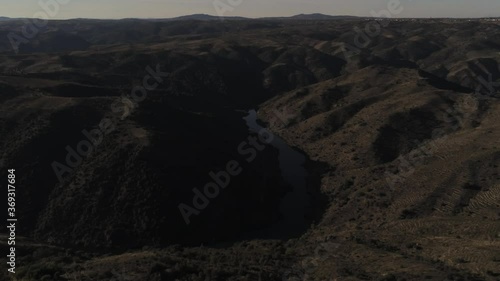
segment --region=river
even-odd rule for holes
[[[289,146],[285,141],[275,134],[273,141],[269,144],[279,151],[279,165],[283,179],[289,184],[291,188],[281,200],[279,209],[282,217],[276,224],[263,231],[262,234],[265,238],[273,238],[288,239],[298,236],[305,231],[308,226],[304,217],[310,201],[310,197],[306,187],[307,172],[304,166],[306,158],[303,154]],[[263,128],[258,122],[256,110],[250,110],[244,119],[250,132],[257,133]]]

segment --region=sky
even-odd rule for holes
[[[400,6],[391,10],[398,12],[392,13],[393,17],[496,17],[500,17],[500,0],[0,0],[0,16],[13,17],[37,17],[41,14],[48,14],[39,3],[69,2],[65,4],[59,4],[57,9],[52,9],[53,13],[49,14],[49,19],[88,18],[114,19],[121,18],[165,18],[200,13],[214,15],[256,17],[287,16],[304,13],[319,13],[335,15],[369,16],[372,11],[378,13],[387,9],[390,2],[400,2]]]

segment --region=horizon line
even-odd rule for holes
[[[319,16],[336,17],[347,17],[365,19],[434,19],[491,19],[500,18],[500,16],[491,16],[469,17],[379,17],[367,16],[345,15],[334,15],[318,13],[307,13],[295,14],[287,16],[277,16],[255,17],[249,17],[237,15],[231,16],[224,16],[214,15],[202,13],[194,13],[171,17],[153,17],[149,18],[145,17],[135,17],[113,18],[97,18],[87,17],[65,18],[55,18],[47,19],[48,21],[63,20],[126,20],[130,19],[141,20],[156,20],[175,19],[184,17],[195,16],[207,16],[215,18],[224,18],[228,19],[233,18],[237,18],[253,20],[264,19],[270,19],[291,18],[302,15],[307,16],[311,16],[315,15]],[[0,14],[0,18],[7,19],[15,20],[22,19],[39,19],[41,18],[27,17],[15,17],[1,16]],[[299,17],[297,20],[301,20]]]

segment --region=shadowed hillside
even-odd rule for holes
[[[355,44],[358,35],[352,27],[365,27],[367,19],[332,19],[317,15],[298,15],[295,19],[229,20],[135,20],[105,21],[83,20],[53,21],[34,39],[21,46],[17,55],[5,41],[0,42],[0,132],[1,170],[14,167],[19,178],[20,256],[19,280],[451,280],[497,280],[500,275],[500,205],[499,145],[500,25],[494,22],[392,21],[364,45],[345,50]],[[256,109],[264,127],[306,156],[306,230],[296,236],[270,240],[265,232],[284,218],[279,203],[293,190],[281,172],[278,149],[268,145],[249,146],[259,136],[246,128],[243,118],[250,109]],[[201,189],[232,160],[239,161],[242,171],[198,214],[190,216],[189,225],[178,209],[181,203],[193,204],[194,188]],[[21,27],[19,20],[0,21],[1,36]],[[141,99],[129,96],[139,86],[150,85]],[[89,153],[80,153],[82,139],[93,143]],[[62,174],[54,170],[54,162],[69,166]],[[255,157],[246,161],[254,148]]]

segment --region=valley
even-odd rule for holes
[[[18,280],[386,280],[498,280],[500,256],[500,146],[499,139],[500,23],[480,20],[418,20],[392,21],[366,45],[346,54],[346,45],[355,45],[359,35],[353,27],[363,28],[374,19],[343,18],[339,19],[179,20],[55,20],[15,53],[8,42],[0,41],[0,171],[16,168],[18,215]],[[0,21],[0,36],[22,27],[21,20]],[[2,230],[1,250],[7,252],[7,229]]]

